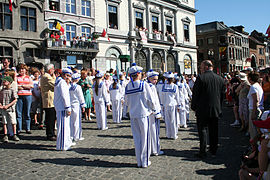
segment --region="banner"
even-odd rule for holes
[[[146,35],[144,31],[139,31],[140,37],[141,37],[141,41],[144,43],[147,43],[147,39]]]

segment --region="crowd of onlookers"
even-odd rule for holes
[[[229,106],[233,106],[233,109],[235,120],[231,125],[232,127],[239,128],[239,131],[242,131],[246,136],[250,138],[250,144],[249,148],[242,158],[242,163],[241,167],[239,171],[239,177],[241,180],[260,179],[270,179],[269,172],[270,144],[269,140],[270,120],[269,116],[270,100],[270,81],[269,77],[270,73],[266,71],[261,72],[257,72],[250,68],[246,68],[248,69],[240,72],[238,71],[224,75],[227,90],[226,91],[226,96],[227,102]]]

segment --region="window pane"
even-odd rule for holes
[[[33,49],[31,48],[26,48],[26,56],[31,57],[33,57]]]
[[[3,55],[8,56],[12,56],[12,48],[10,47],[6,47],[4,48],[5,54]]]
[[[85,27],[82,27],[82,32],[85,32]]]
[[[75,31],[76,27],[75,26],[71,26],[71,31]]]
[[[23,7],[21,7],[21,15],[28,15],[27,10],[27,8]]]
[[[76,13],[76,9],[75,5],[72,5],[71,8],[71,12],[75,14]]]
[[[87,8],[86,11],[86,15],[89,16],[90,16],[90,8]]]
[[[71,3],[74,4],[75,4],[76,1],[75,0],[71,0]]]
[[[87,7],[90,7],[90,1],[87,1],[86,4]]]
[[[86,4],[85,0],[82,0],[82,6],[85,6],[85,2]]]
[[[26,17],[21,17],[21,29],[25,31],[29,30],[28,29],[28,22]]]
[[[29,18],[30,27],[30,31],[34,31],[35,33],[36,29],[36,19],[34,18]]]
[[[85,15],[85,7],[82,7],[82,15]]]
[[[0,13],[0,29],[3,29],[3,24],[2,15]]]
[[[35,17],[36,16],[36,12],[35,9],[29,8],[29,16]]]
[[[66,30],[69,31],[70,29],[70,25],[66,25]]]
[[[0,4],[0,12],[2,12],[3,11],[1,2]],[[1,47],[0,46],[0,48],[1,48]]]
[[[90,31],[90,28],[86,28],[86,31],[89,35]]]
[[[12,24],[11,21],[12,23],[11,19],[11,15],[5,15],[4,18],[5,25],[5,29],[12,29]]]
[[[66,36],[68,41],[70,41],[70,33],[68,32],[66,32]]]
[[[66,12],[69,13],[70,11],[70,5],[68,4],[66,4]]]
[[[4,12],[9,13],[11,13],[10,9],[9,11],[9,6],[10,5],[6,4],[4,6]]]
[[[72,32],[71,35],[72,39],[74,37],[76,37],[75,32]]]
[[[53,29],[53,27],[54,23],[53,22],[49,22],[49,29]]]

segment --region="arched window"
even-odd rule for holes
[[[110,70],[111,68],[115,70],[116,68],[117,65],[119,69],[120,67],[121,69],[121,63],[119,58],[118,58],[121,54],[121,52],[116,48],[113,47],[109,48],[106,52],[106,70]]]
[[[175,72],[175,59],[173,55],[169,54],[167,56],[167,71],[170,72]]]
[[[146,55],[141,51],[137,51],[135,55],[135,61],[137,65],[143,67],[143,68],[146,72],[147,65],[146,67],[147,62],[146,64],[147,59],[146,61]]]
[[[189,55],[185,55],[184,58],[184,64],[185,74],[192,74],[192,61],[190,56]]]
[[[161,70],[162,66],[162,61],[161,57],[159,53],[153,53],[152,58],[152,69],[156,71],[157,71]]]

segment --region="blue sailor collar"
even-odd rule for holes
[[[172,87],[170,84],[164,84],[162,88],[162,92],[171,92],[175,93],[176,91],[176,87],[178,87],[174,84],[172,84]],[[167,87],[165,86],[167,85]]]
[[[126,87],[125,90],[125,94],[132,94],[140,92],[142,92],[144,89],[145,82],[141,80],[140,79],[139,86],[140,87],[134,88],[129,89],[129,83]],[[135,80],[134,84],[136,82]],[[136,84],[138,84],[137,82]]]

